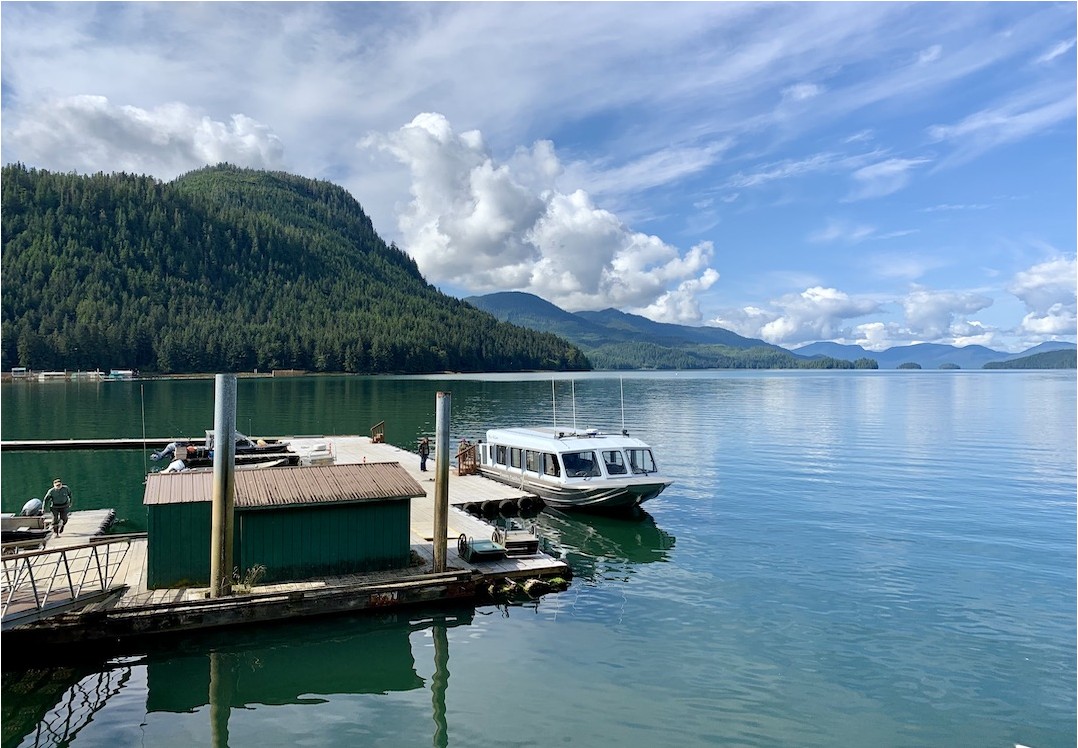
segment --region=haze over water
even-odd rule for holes
[[[226,734],[230,745],[464,745],[492,741],[515,746],[789,745],[806,746],[1073,746],[1076,741],[1076,392],[1074,372],[879,371],[875,372],[719,372],[558,376],[557,423],[617,430],[623,426],[649,443],[675,484],[632,520],[544,512],[538,529],[567,559],[577,575],[568,591],[525,606],[429,609],[196,636],[115,661],[59,670],[24,694],[25,680],[4,674],[3,745],[203,745]],[[412,449],[419,435],[433,433],[436,392],[452,391],[452,437],[478,438],[489,427],[552,422],[551,379],[543,374],[457,377],[337,377],[239,381],[238,429],[252,435],[360,433],[385,419],[388,442]],[[2,439],[141,436],[166,436],[197,436],[213,425],[212,380],[84,384],[3,384]],[[78,508],[116,507],[122,532],[145,530],[142,475],[153,466],[147,452],[2,453],[3,511],[15,511],[59,473],[73,488]],[[209,707],[211,666],[218,708]]]

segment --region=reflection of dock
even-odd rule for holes
[[[468,563],[456,553],[458,537],[490,539],[495,527],[457,508],[467,502],[521,498],[522,492],[479,476],[459,476],[450,471],[446,571],[434,573],[434,472],[420,473],[417,455],[384,443],[374,443],[367,437],[307,437],[290,439],[298,450],[325,442],[339,464],[398,462],[426,493],[410,500],[410,544],[413,565],[403,568],[255,586],[246,594],[209,599],[206,586],[150,590],[147,585],[148,540],[144,535],[111,541],[98,526],[80,530],[83,512],[75,511],[63,537],[50,539],[43,552],[4,556],[5,650],[11,654],[16,638],[26,637],[28,644],[122,640],[137,636],[350,611],[392,608],[421,603],[477,598],[493,580],[571,577],[568,564],[541,553]],[[55,580],[51,587],[70,587],[63,609],[30,610],[49,576]],[[72,564],[64,559],[80,552],[98,557]],[[68,568],[82,569],[83,578],[71,580]],[[104,565],[97,561],[108,549],[110,561]],[[10,616],[18,612],[21,616],[18,626]]]
[[[417,655],[425,659],[433,653],[433,674],[429,684],[436,746],[447,746],[445,704],[449,659],[447,630],[473,622],[474,608],[462,606],[416,616],[393,614],[286,624],[264,629],[253,636],[237,637],[232,631],[211,632],[195,641],[166,642],[160,647],[148,647],[143,657],[119,660],[102,670],[94,663],[75,663],[73,667],[33,669],[18,673],[6,672],[2,719],[5,745],[70,745],[133,680],[144,670],[146,715],[157,713],[192,713],[202,710],[219,736],[227,735],[233,710],[246,710],[260,706],[305,705],[328,697],[409,692],[429,686],[417,670]],[[425,631],[432,643],[413,652],[412,635]],[[20,695],[7,699],[7,688]]]

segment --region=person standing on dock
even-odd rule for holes
[[[420,466],[420,471],[425,472],[427,459],[429,458],[430,452],[430,447],[428,437],[423,437],[420,442],[419,446]]]
[[[64,484],[60,478],[55,478],[52,487],[46,492],[43,503],[46,509],[51,509],[53,517],[53,531],[55,535],[61,534],[68,519],[72,498],[70,488]]]

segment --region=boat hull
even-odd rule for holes
[[[561,509],[578,509],[592,511],[623,511],[639,505],[658,496],[672,481],[661,479],[653,481],[626,483],[614,483],[608,480],[577,484],[557,484],[543,482],[527,476],[509,474],[481,466],[479,470],[483,476],[538,496],[549,506]]]

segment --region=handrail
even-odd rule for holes
[[[385,440],[385,421],[381,421],[370,429],[371,439],[371,443],[383,443]]]
[[[458,476],[478,474],[477,449],[477,444],[468,443],[460,447],[457,453]]]
[[[0,587],[2,598],[0,605],[0,617],[6,618],[10,612],[24,615],[32,609],[41,614],[49,607],[58,607],[74,603],[84,594],[106,592],[115,585],[118,572],[133,541],[146,537],[145,533],[98,537],[90,542],[72,546],[2,556],[3,578]]]

